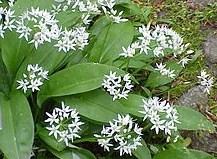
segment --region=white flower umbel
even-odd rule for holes
[[[103,81],[102,85],[107,92],[109,92],[109,94],[113,96],[113,100],[124,98],[127,99],[129,93],[133,87],[132,82],[131,82],[129,74],[124,75],[123,77],[121,76],[116,76],[117,73],[111,71],[109,75],[105,75],[105,79]]]
[[[183,46],[183,41],[182,37],[170,28],[168,28],[165,26],[159,26],[157,25],[153,31],[152,33],[152,37],[157,41],[158,45],[162,47],[163,48],[169,48],[173,50],[174,51],[174,55],[180,54],[183,50],[184,44]]]
[[[51,40],[57,40],[61,30],[58,26],[58,20],[56,20],[54,15],[46,10],[41,10],[38,8],[33,8],[33,7],[29,10],[28,10],[21,15],[16,22],[17,23],[16,26],[17,33],[21,34],[20,35],[19,38],[20,38],[24,37],[29,43],[33,43],[34,44],[36,49],[37,49],[39,45],[43,44],[46,42],[51,42]],[[29,40],[30,38],[30,42]]]
[[[63,50],[65,52],[69,52],[67,51],[79,49],[83,50],[86,45],[88,45],[88,41],[89,33],[86,32],[86,28],[84,27],[78,27],[73,30],[69,30],[65,29],[65,31],[61,32],[60,37],[57,44],[54,46],[58,47],[59,51]]]
[[[17,80],[18,85],[17,88],[17,89],[21,89],[26,93],[29,88],[32,92],[33,92],[41,90],[40,89],[39,87],[42,85],[44,80],[48,80],[48,71],[45,70],[37,64],[34,65],[30,64],[27,67],[27,73],[24,73],[23,75],[23,79],[19,80]]]
[[[168,28],[165,26],[161,26],[157,25],[156,27],[151,29],[150,26],[146,26],[142,25],[138,30],[141,35],[140,37],[139,35],[137,42],[141,43],[140,44],[140,53],[143,53],[148,54],[148,50],[153,50],[153,54],[157,57],[164,56],[165,52],[166,49],[170,49],[175,57],[185,51],[187,46],[183,44],[183,40],[182,37],[170,28]]]
[[[143,100],[143,104],[142,111],[138,111],[144,115],[143,121],[148,119],[152,124],[151,130],[155,129],[156,134],[159,134],[160,131],[163,131],[166,136],[168,137],[172,136],[172,133],[176,131],[177,131],[177,124],[180,123],[178,119],[178,115],[177,110],[166,101],[167,100],[161,101],[158,97],[154,97],[152,98]]]
[[[72,50],[81,49],[82,51],[87,44],[88,46],[88,41],[89,33],[86,32],[86,28],[84,27],[76,27],[72,29],[69,30],[65,29],[63,30],[61,26],[59,26],[58,21],[55,17],[55,14],[51,13],[46,10],[41,10],[38,8],[33,8],[32,6],[31,10],[28,10],[21,15],[16,22],[16,31],[20,34],[19,38],[20,38],[24,37],[29,43],[33,43],[34,44],[36,49],[41,45],[47,42],[51,43],[50,42],[54,41],[54,46],[58,48],[59,51],[68,52]],[[88,22],[88,19],[82,19],[86,22]],[[0,33],[4,33],[4,30],[0,31]],[[0,34],[2,36],[4,35]]]
[[[170,68],[166,68],[166,65],[161,63],[159,64],[156,63],[156,67],[158,67],[154,69],[158,71],[159,71],[161,75],[166,76],[168,76],[170,78],[175,78],[176,75],[174,74],[175,70],[171,70]]]
[[[202,70],[199,76],[197,76],[199,81],[198,82],[202,87],[206,93],[210,94],[210,91],[214,84],[214,78],[212,77],[208,74],[207,73],[205,70]]]
[[[44,121],[50,125],[45,128],[48,130],[49,130],[49,134],[50,136],[53,135],[58,141],[59,142],[64,141],[64,143],[68,146],[70,141],[72,144],[73,142],[76,138],[80,138],[79,133],[81,130],[80,126],[84,124],[84,123],[80,121],[80,117],[78,113],[75,109],[71,109],[70,106],[65,105],[65,104],[63,101],[61,104],[61,108],[56,107],[58,108],[53,109],[53,111],[50,115],[47,111],[46,114],[49,117]]]
[[[99,145],[105,149],[103,150],[110,151],[111,146],[114,150],[118,150],[120,154],[120,156],[127,154],[131,155],[132,153],[132,151],[136,150],[138,147],[142,145],[141,142],[142,130],[134,120],[128,115],[123,116],[123,115],[118,114],[118,119],[114,119],[113,121],[109,122],[110,125],[105,127],[104,125],[100,135],[96,134],[94,135],[97,139]]]

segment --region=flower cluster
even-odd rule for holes
[[[46,42],[51,42],[51,40],[55,40],[58,39],[60,31],[58,26],[57,23],[58,22],[52,14],[46,10],[41,10],[38,8],[33,8],[32,6],[31,10],[28,10],[21,15],[17,21],[17,28],[16,32],[20,34],[20,38],[25,37],[26,40],[29,41],[29,36],[31,36],[31,32],[33,34],[33,38],[30,41],[30,43],[34,43],[36,49],[40,44],[44,44]]]
[[[171,70],[170,68],[166,68],[166,64],[161,64],[163,63],[157,64],[156,62],[156,67],[158,67],[154,69],[158,71],[162,74],[160,75],[165,75],[171,78],[173,78],[177,75],[174,74],[175,70]]]
[[[210,93],[210,91],[213,86],[214,82],[214,78],[212,76],[211,78],[209,74],[206,74],[208,73],[204,70],[203,69],[198,77],[197,75],[200,84],[204,90],[204,92],[208,93],[209,95]]]
[[[102,7],[104,13],[114,21],[112,22],[119,23],[128,21],[128,19],[126,19],[122,18],[123,11],[118,12],[118,11],[114,9],[115,3],[116,5],[116,0],[98,0],[98,2]]]
[[[159,131],[162,130],[166,136],[170,138],[173,132],[177,131],[177,126],[175,126],[179,123],[177,110],[169,104],[166,100],[162,101],[157,97],[155,97],[145,100],[143,100],[143,110],[139,112],[142,113],[144,116],[143,120],[144,120],[148,119],[153,125],[152,124],[151,130],[155,129],[156,134],[159,134]]]
[[[53,135],[58,141],[59,142],[64,141],[67,146],[69,145],[69,141],[73,142],[75,138],[80,138],[79,133],[81,129],[80,126],[84,124],[84,123],[80,121],[80,118],[78,112],[74,109],[72,109],[68,106],[64,104],[64,102],[61,103],[62,108],[55,108],[52,113],[53,114],[50,114],[46,112],[46,114],[48,117],[49,118],[44,121],[50,124],[49,125],[46,129],[49,130],[49,134],[50,136]]]
[[[193,53],[194,51],[188,49],[189,44],[184,44],[181,36],[171,29],[166,27],[167,26],[161,26],[157,25],[155,28],[151,29],[150,26],[146,26],[142,25],[142,26],[138,28],[140,35],[133,43],[126,48],[122,47],[123,51],[120,55],[126,58],[129,57],[133,57],[137,52],[142,53],[146,55],[152,55],[155,57],[159,58],[172,53],[176,59],[178,55],[180,59],[181,54],[186,52],[188,56],[183,57],[178,63],[179,64],[183,67],[190,61],[189,55]],[[155,70],[159,71],[162,75],[165,75],[173,79],[175,76],[174,72],[176,71],[170,68],[166,68],[165,64],[159,63],[161,64],[156,64],[157,68]]]
[[[63,50],[65,52],[69,52],[67,51],[79,49],[83,50],[86,45],[88,45],[88,41],[89,33],[86,32],[85,27],[79,27],[72,30],[66,30],[65,28],[65,31],[61,32],[60,37],[57,44],[55,46],[59,48],[59,51]]]
[[[78,12],[82,13],[81,19],[82,19],[83,24],[88,25],[90,24],[92,18],[96,15],[101,13],[100,8],[102,8],[103,12],[109,17],[114,21],[112,22],[118,23],[125,22],[129,20],[122,18],[123,11],[119,12],[118,11],[114,9],[114,7],[116,4],[116,0],[98,0],[97,2],[93,2],[89,0],[85,1],[73,0],[55,0],[57,3],[57,5],[53,5],[53,8],[52,12],[56,14],[57,13],[61,11],[64,11],[69,10],[75,12],[77,11]]]
[[[129,93],[133,87],[132,82],[131,82],[129,74],[124,75],[124,77],[118,76],[116,76],[116,72],[112,72],[112,70],[109,75],[105,75],[105,79],[103,81],[102,85],[109,93],[109,94],[113,96],[113,100],[114,100],[118,99],[123,98],[127,99]]]
[[[77,11],[82,13],[81,20],[86,25],[90,24],[91,20],[90,19],[92,14],[94,15],[102,13],[98,7],[102,7],[105,14],[112,18],[114,22],[120,23],[128,19],[122,19],[120,15],[124,12],[118,12],[112,8],[116,5],[114,0],[100,0],[97,2],[92,2],[88,0],[84,2],[76,0],[55,0],[57,3],[57,5],[53,5],[53,10],[49,11],[45,10],[41,10],[38,8],[32,8],[22,13],[19,17],[15,18],[14,12],[11,8],[7,9],[8,8],[0,8],[0,20],[4,19],[3,20],[3,24],[0,24],[0,36],[4,39],[4,34],[7,29],[11,31],[15,30],[19,34],[19,38],[25,38],[29,43],[33,43],[36,49],[42,44],[46,42],[50,42],[55,41],[54,46],[58,47],[58,50],[61,51],[68,52],[72,50],[80,49],[82,50],[88,43],[89,33],[86,32],[86,27],[78,26],[72,29],[65,29],[58,25],[58,21],[55,16],[59,11],[65,11],[69,9],[72,11]],[[10,5],[11,7],[15,1],[10,1]]]
[[[166,49],[171,49],[173,52],[174,56],[176,56],[184,51],[185,51],[185,44],[184,46],[182,37],[170,28],[168,28],[165,26],[161,26],[157,25],[154,29],[149,29],[151,28],[147,26],[147,27],[143,25],[143,26],[139,28],[139,33],[141,33],[143,35],[137,38],[140,44],[140,52],[144,52],[146,54],[150,53],[147,51],[152,50],[153,50],[154,55],[157,57],[162,56],[160,55],[164,56]]]
[[[38,8],[31,8],[31,10],[26,12],[21,15],[19,20],[17,22],[17,31],[20,35],[20,38],[23,37],[28,41],[30,35],[33,31],[33,38],[30,42],[30,43],[34,43],[36,50],[40,44],[44,44],[46,42],[50,42],[54,40],[58,42],[54,46],[58,47],[59,51],[64,50],[62,51],[67,52],[71,50],[82,49],[87,45],[88,45],[88,39],[89,35],[86,31],[86,28],[82,27],[80,27],[68,30],[67,29],[63,30],[62,31],[62,27],[58,26],[58,21],[53,14],[45,10],[41,10]],[[29,26],[27,25],[32,23],[31,22],[35,25]]]
[[[92,17],[97,14],[100,14],[101,12],[98,7],[98,4],[96,2],[88,1],[90,0],[85,1],[73,0],[55,0],[57,3],[57,5],[53,5],[53,9],[52,12],[56,14],[61,11],[64,11],[69,10],[75,12],[77,11],[78,12],[82,13],[81,19],[82,19],[83,24],[88,25],[90,24],[91,20]]]
[[[104,150],[110,151],[110,147],[114,147],[114,150],[119,150],[121,156],[124,154],[129,154],[131,155],[133,150],[137,149],[137,147],[143,145],[141,144],[142,128],[139,127],[137,123],[135,123],[131,117],[129,115],[123,116],[119,114],[118,115],[118,119],[114,119],[113,122],[110,122],[110,126],[105,127],[104,125],[100,135],[96,134],[93,136],[97,137],[98,144],[102,147],[104,148]]]
[[[37,64],[34,65],[30,64],[27,67],[27,72],[29,72],[25,74],[24,72],[23,77],[23,79],[17,81],[18,85],[17,89],[21,89],[26,93],[28,89],[31,89],[32,92],[39,91],[40,89],[39,87],[42,85],[44,80],[48,80],[48,71],[45,70]]]
[[[3,19],[3,24],[0,24],[0,35],[3,39],[6,28],[7,29],[11,31],[15,30],[19,34],[19,38],[25,38],[25,40],[29,42],[34,44],[37,50],[38,46],[43,44],[46,42],[50,42],[54,41],[55,45],[54,46],[58,47],[59,51],[62,51],[67,52],[71,50],[81,49],[82,50],[88,43],[89,33],[86,32],[86,28],[85,27],[81,27],[79,26],[69,30],[65,29],[62,29],[62,27],[58,25],[58,21],[55,17],[55,14],[46,10],[41,10],[38,8],[34,8],[32,7],[31,9],[24,12],[18,17],[15,19],[14,11],[10,8],[9,9],[0,7],[0,20]]]

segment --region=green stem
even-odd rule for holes
[[[148,130],[146,129],[151,129],[149,128],[153,125],[150,123],[149,123],[143,127],[143,131]]]
[[[66,54],[62,60],[63,61],[59,61],[61,62],[56,66],[55,70],[57,70],[61,68],[62,66],[62,64],[63,66],[65,62],[66,64],[66,62],[71,55],[67,54]]]
[[[30,95],[32,104],[35,111],[34,118],[35,123],[36,122],[39,115],[39,109],[36,103],[35,102],[32,92]]]
[[[130,60],[130,58],[128,58],[126,64],[126,72],[128,72]]]
[[[73,142],[73,144],[80,143],[88,141],[89,142],[97,142],[97,138],[89,137],[91,138],[88,138],[78,139]]]

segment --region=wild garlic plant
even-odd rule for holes
[[[185,139],[179,134],[179,130],[205,130],[214,131],[214,127],[211,121],[207,120],[203,115],[187,107],[175,105],[166,95],[162,88],[172,89],[172,82],[176,80],[195,59],[194,51],[190,49],[191,45],[185,42],[182,36],[165,24],[152,25],[149,14],[143,14],[147,8],[131,1],[111,0],[40,0],[34,1],[28,0],[7,1],[0,1],[0,87],[0,156],[9,159],[15,159],[38,158],[42,156],[46,158],[63,158],[67,156],[74,158],[86,158],[90,159],[99,158],[129,158],[133,156],[138,159],[149,158],[164,155],[169,147],[176,147],[176,141],[181,146],[177,146],[177,151],[181,152],[186,149]],[[198,82],[205,93],[211,93],[211,89],[215,84],[215,80],[203,70],[198,77]],[[153,152],[153,147],[158,150]],[[193,153],[192,149],[187,152]]]

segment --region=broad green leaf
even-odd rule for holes
[[[88,63],[81,63],[83,64],[74,65],[61,71],[60,71],[49,77],[49,80],[45,82],[43,86],[42,85],[41,90],[38,95],[38,100],[39,104],[40,104],[49,97],[54,97],[68,95],[81,93],[93,90],[98,88],[101,87],[103,79],[105,74],[109,74],[110,71],[115,71],[121,74],[124,72],[115,67],[100,64]]]
[[[90,30],[92,34],[93,35],[98,36],[102,30],[104,28],[110,24],[111,24],[111,20],[106,16],[101,16],[101,17],[96,20],[96,21],[90,29]]]
[[[117,58],[122,51],[122,47],[126,47],[131,44],[132,41],[134,36],[134,29],[133,25],[129,22],[125,22],[127,23],[122,23],[118,24],[112,23],[104,28],[96,38],[97,39],[92,49],[89,53],[89,57],[90,61],[95,62],[102,63],[106,63],[111,64],[112,61]]]
[[[127,2],[128,3],[124,2],[127,0],[123,0],[122,4],[118,5],[119,9],[124,11],[124,15],[128,17],[130,16],[133,17],[132,20],[137,21],[148,23],[150,20],[149,21],[149,16],[150,16],[152,12],[152,8],[150,6],[142,7],[138,4],[131,1]]]
[[[117,117],[117,113],[126,114],[130,113],[131,114],[139,116],[140,115],[138,112],[139,108],[141,104],[142,100],[136,100],[141,98],[138,97],[140,96],[134,95],[130,95],[126,101],[126,99],[113,101],[111,96],[106,92],[99,89],[97,90],[91,91],[89,92],[71,96],[63,97],[59,99],[64,101],[73,108],[77,110],[81,115],[86,117],[92,120],[100,122],[108,122]]]
[[[86,63],[87,61],[83,54],[83,52],[76,52],[76,53],[70,56],[67,60],[67,66],[65,67],[71,67],[69,66],[75,65],[81,63]],[[88,46],[89,48],[89,45]]]
[[[145,84],[146,87],[154,88],[167,84],[171,82],[177,77],[178,77],[179,73],[182,71],[183,67],[175,61],[171,61],[166,64],[167,66],[167,68],[169,68],[173,70],[175,70],[175,72],[174,72],[176,76],[173,80],[173,78],[170,78],[165,75],[161,75],[160,72],[156,71],[152,72],[149,76]]]
[[[1,39],[1,45],[2,45],[1,49],[2,58],[7,69],[9,74],[11,75],[11,79],[14,79],[15,76],[17,71],[24,59],[31,51],[31,49],[27,42],[26,43],[25,39],[19,39],[19,37],[17,33],[13,32],[6,32],[5,37],[4,39]]]
[[[180,124],[178,124],[178,129],[183,130],[204,130],[213,131],[215,130],[214,126],[211,121],[210,121],[204,116],[200,113],[188,107],[184,106],[176,106],[177,112],[178,110]]]
[[[196,158],[194,159],[216,159],[216,157],[212,156],[209,154],[208,153],[197,150],[192,149],[190,150],[191,154]]]
[[[89,92],[72,96],[64,97],[60,99],[63,100],[69,105],[73,108],[77,109],[77,110],[81,115],[93,120],[101,122],[107,122],[117,117],[117,113],[120,113],[125,111],[120,108],[124,108],[123,107],[119,102],[115,101],[112,100],[112,97],[105,92],[101,90],[95,90]]]
[[[41,0],[18,0],[20,1],[16,1],[15,5],[13,7],[14,11],[15,9],[15,14],[18,15],[22,14],[22,13],[28,9],[31,9],[31,7],[43,9],[50,9],[52,8],[52,4],[55,2],[52,0],[45,0],[47,1]]]
[[[3,119],[2,119],[2,108],[0,104],[0,130],[2,130],[2,122],[3,122]],[[4,94],[0,92],[0,97],[5,95]],[[1,151],[0,151],[0,154],[1,154]],[[0,98],[1,99],[1,98]]]
[[[71,27],[77,23],[81,21],[81,16],[82,16],[81,12],[65,11],[64,11],[60,12],[60,13],[56,15],[56,19],[60,20],[59,21],[59,25],[60,23],[63,28],[66,27],[66,28]]]
[[[41,45],[41,46],[27,57],[23,63],[22,67],[24,65],[26,66],[28,64],[37,64],[41,65],[51,73],[55,70],[67,55],[67,54],[60,52],[54,47],[52,43],[48,43]]]
[[[155,156],[154,155],[154,159],[214,159],[214,157],[206,153],[201,151],[193,150],[185,148],[170,148],[168,149],[167,149],[163,151],[162,151]]]
[[[126,110],[125,111],[129,113],[139,117],[143,117],[144,116],[140,113],[139,112],[141,109],[143,105],[143,101],[141,101],[145,98],[143,97],[135,94],[131,94],[129,95],[127,100],[123,99],[119,100],[119,101],[124,107],[122,108]]]
[[[48,148],[50,152],[60,159],[96,159],[96,157],[91,152],[87,150],[82,148],[78,148],[70,149],[59,152],[52,149]]]
[[[150,151],[147,146],[144,140],[142,142],[142,146],[139,146],[133,153],[134,156],[138,159],[152,159]]]
[[[99,93],[97,97],[94,91],[90,91],[94,93],[88,94],[90,93],[84,93],[83,95],[79,96],[80,95],[76,96],[64,97],[65,98],[61,99],[65,101],[67,105],[70,105],[70,107],[76,109],[81,115],[86,117],[92,120],[100,122],[104,122],[106,123],[117,117],[117,112],[113,111],[110,107],[110,106],[116,106],[115,104],[111,105],[111,102],[108,103],[110,104],[105,105],[99,101],[94,99],[99,98]],[[119,109],[118,107],[117,109]],[[112,99],[111,100],[112,102]]]
[[[42,128],[42,127],[38,125],[37,128],[37,132],[41,140],[45,143],[50,147],[58,151],[63,151],[66,147],[65,143],[61,142],[58,142],[53,136],[49,136],[49,131],[44,128]]]
[[[140,70],[144,69],[145,70],[151,71],[155,71],[153,67],[152,67],[150,63],[152,62],[152,60],[151,56],[142,54],[138,54],[136,55],[129,60],[128,68],[132,68]],[[114,62],[114,65],[120,68],[120,67],[122,68],[126,68],[127,64],[127,59],[125,58],[121,59],[120,59]]]
[[[32,147],[34,135],[34,125],[30,108],[27,100],[23,94],[19,93],[12,93],[9,99],[1,94],[0,95],[0,107],[2,115],[2,128],[0,131],[0,148],[1,150],[8,159],[29,159],[30,154],[32,150]]]

